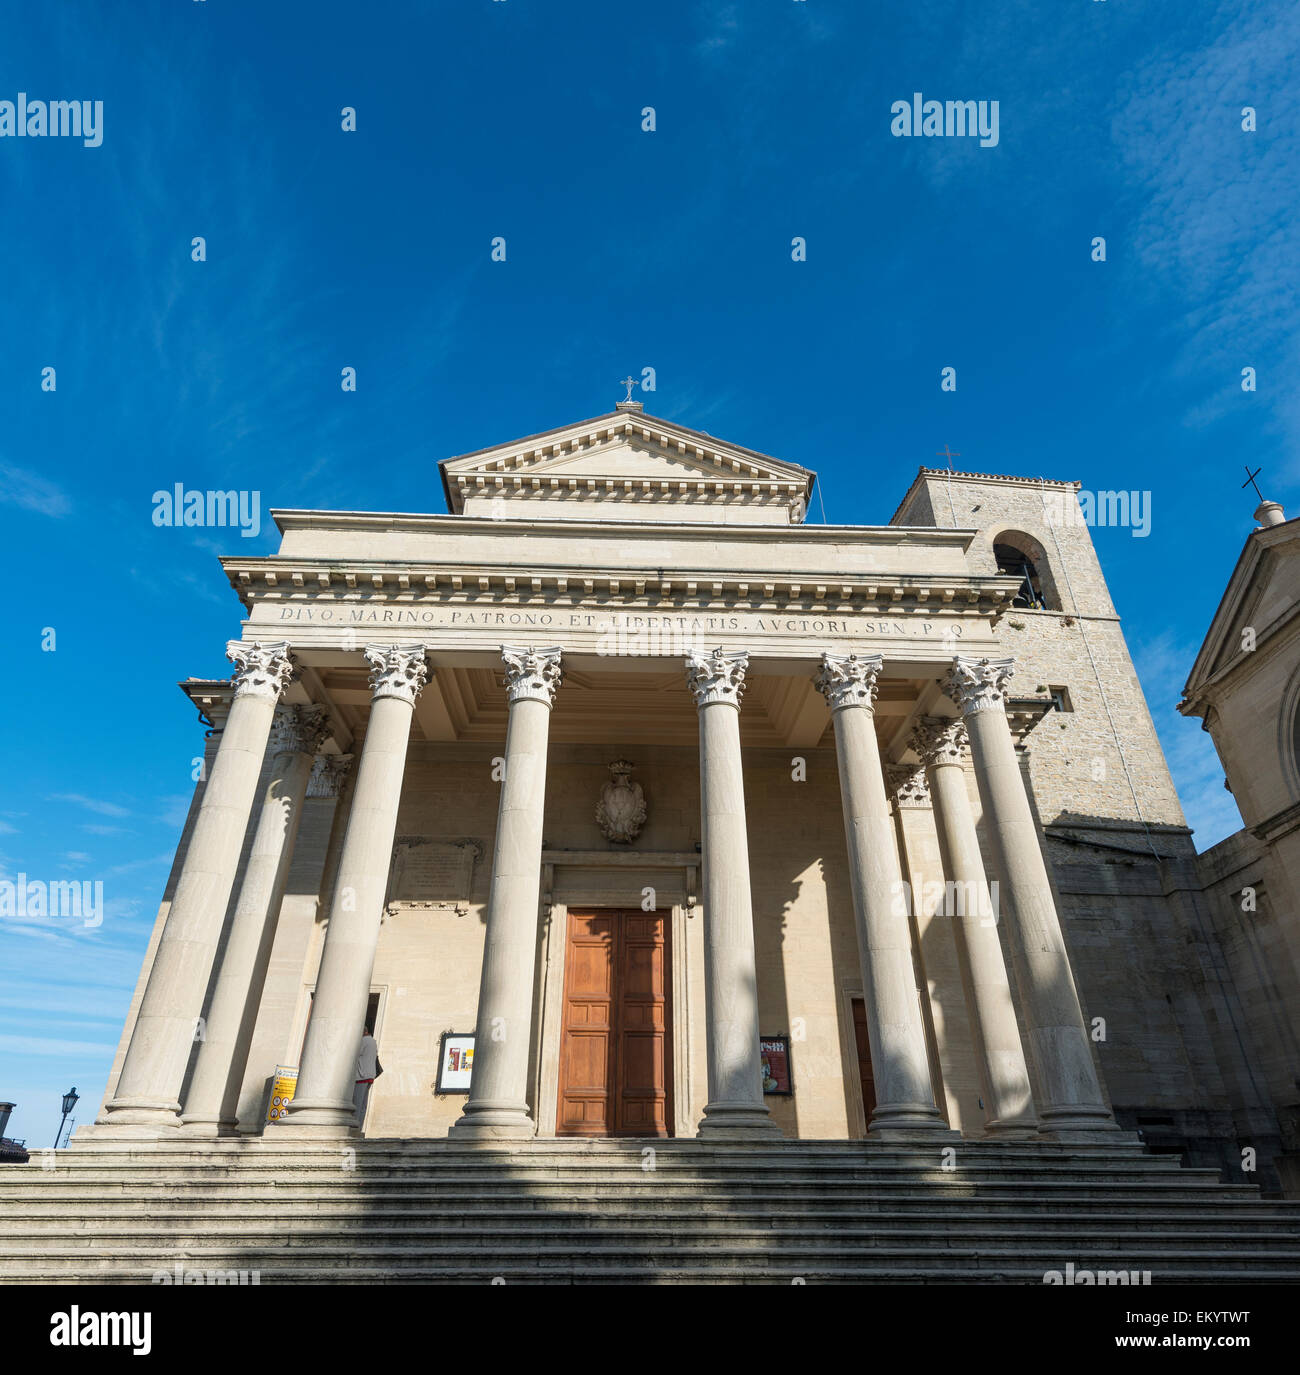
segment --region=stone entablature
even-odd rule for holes
[[[278,512],[286,552],[267,558],[230,558],[222,564],[251,616],[245,634],[288,635],[299,647],[355,647],[346,632],[367,638],[426,638],[445,650],[473,650],[524,633],[580,653],[677,657],[687,647],[709,648],[714,642],[782,659],[863,643],[873,650],[895,645],[903,658],[949,659],[958,642],[972,653],[996,649],[994,626],[1019,585],[1015,578],[975,574],[967,565],[967,533],[807,527],[776,537],[773,531],[673,530],[630,524],[622,527],[474,521],[468,518],[370,516],[351,513]],[[526,540],[529,567],[500,564],[500,549]],[[352,557],[363,545],[371,557]]]

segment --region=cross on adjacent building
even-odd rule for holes
[[[621,381],[619,385],[624,385],[627,389],[627,394],[624,401],[629,403],[632,399],[632,392],[636,384],[635,379],[630,375]]]
[[[951,451],[949,446],[946,443],[944,451],[937,452],[935,456],[945,457],[948,461],[948,467],[951,472],[952,469],[952,460],[957,457],[961,456],[959,452]]]
[[[1244,465],[1248,475],[1247,480],[1242,485],[1243,490],[1248,486],[1253,486],[1257,496],[1262,504],[1264,499],[1255,480],[1262,471],[1262,468],[1257,468],[1253,473],[1249,468],[1249,464]]]

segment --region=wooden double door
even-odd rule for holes
[[[557,1120],[558,1135],[665,1137],[672,1134],[670,928],[666,915],[633,909],[592,909],[568,911]]]

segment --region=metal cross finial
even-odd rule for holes
[[[635,379],[630,375],[621,381],[619,385],[624,385],[627,389],[627,394],[624,401],[629,403],[632,399],[632,392],[636,384]]]
[[[1262,472],[1262,468],[1257,468],[1252,474],[1248,464],[1244,465],[1248,474],[1247,481],[1242,484],[1242,489],[1249,485],[1254,487],[1257,496],[1262,504],[1264,499],[1254,479]]]
[[[952,467],[952,459],[961,456],[959,452],[951,451],[949,446],[945,443],[945,449],[941,452],[937,452],[935,456],[945,457],[948,461],[948,466],[951,471]]]

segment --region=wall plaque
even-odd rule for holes
[[[396,837],[389,880],[387,909],[390,916],[405,908],[454,910],[461,915],[468,913],[475,866],[482,856],[482,846],[473,838],[439,838],[406,835]]]

